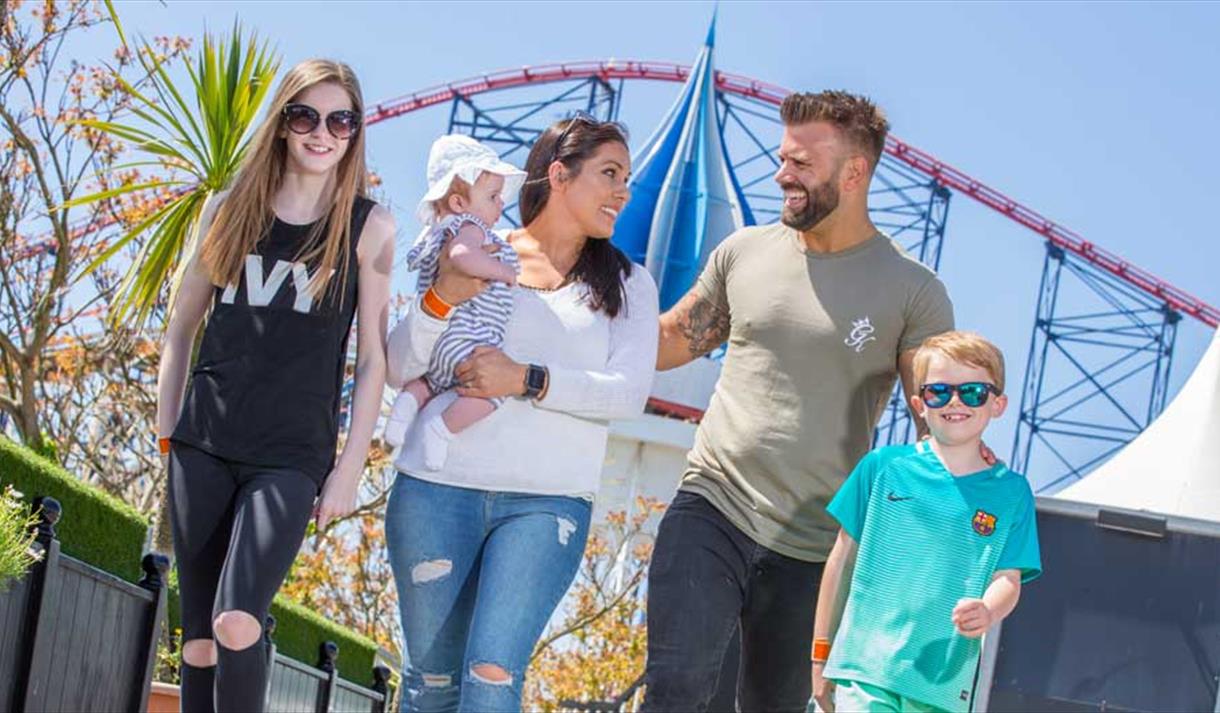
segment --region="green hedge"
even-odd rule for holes
[[[270,611],[276,620],[276,629],[273,637],[278,651],[288,657],[312,666],[318,664],[320,644],[329,640],[339,646],[337,666],[343,679],[368,687],[372,685],[372,673],[377,647],[374,642],[350,630],[333,623],[305,607],[280,595],[275,598]],[[180,608],[175,576],[172,576],[168,600],[168,620],[171,631],[181,629]]]
[[[332,641],[339,646],[337,665],[342,678],[367,687],[373,685],[372,673],[377,647],[374,642],[321,616],[309,609],[283,596],[277,596],[270,610],[277,622],[274,639],[278,649],[289,657],[312,664],[317,664],[319,655],[319,644],[325,641]]]
[[[0,435],[0,488],[11,483],[29,503],[37,496],[52,496],[61,503],[62,513],[56,532],[64,553],[132,582],[138,581],[142,574],[140,565],[148,526],[147,521],[134,509],[120,500],[76,478],[56,464]]]

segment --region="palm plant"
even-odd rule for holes
[[[227,38],[205,35],[195,60],[185,62],[191,83],[183,91],[167,72],[164,60],[150,43],[142,39],[135,54],[150,74],[149,88],[142,92],[119,77],[115,80],[132,96],[131,122],[81,120],[80,125],[124,140],[146,156],[122,168],[153,166],[171,171],[163,177],[105,189],[73,201],[73,206],[155,193],[161,196],[158,207],[127,230],[81,272],[82,276],[97,269],[135,239],[147,236],[121,281],[108,316],[111,326],[142,327],[153,309],[165,284],[176,284],[182,255],[190,249],[201,211],[209,198],[226,187],[236,174],[248,145],[250,128],[279,68],[280,57],[251,32],[247,36],[236,23]],[[127,42],[110,0],[106,3],[124,46]]]

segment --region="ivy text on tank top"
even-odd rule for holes
[[[349,337],[357,303],[358,263],[356,249],[367,216],[375,203],[359,197],[352,211],[350,252],[346,277],[332,275],[327,286],[315,295],[307,288],[319,268],[295,259],[313,226],[287,224],[276,218],[246,260],[238,283],[215,289],[212,308],[173,439],[237,462],[299,469],[320,483],[333,465],[338,432],[340,398]]]

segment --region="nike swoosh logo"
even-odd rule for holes
[[[897,496],[892,491],[887,494],[887,499],[892,502],[897,502],[910,500],[914,498],[914,496]]]

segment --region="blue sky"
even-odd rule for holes
[[[879,3],[723,2],[718,9],[717,68],[795,89],[845,88],[870,95],[888,111],[896,135],[1212,304],[1220,304],[1219,250],[1206,221],[1220,184],[1214,176],[1220,153],[1210,131],[1220,123],[1220,96],[1213,77],[1220,55],[1213,33],[1220,24],[1220,3]],[[118,2],[128,33],[199,35],[204,28],[225,32],[235,18],[272,40],[288,65],[315,55],[342,59],[358,70],[369,104],[494,69],[567,60],[617,58],[692,61],[703,39],[714,6],[709,2],[499,2],[495,3],[281,2]],[[1024,368],[1044,250],[1040,238],[961,195],[953,196],[941,271],[957,306],[959,324],[991,336],[1008,354],[1015,394]],[[447,109],[441,107],[369,128],[370,163],[385,179],[384,196],[398,214],[404,244],[417,232],[410,209],[421,192],[428,143],[446,128]],[[637,142],[645,140],[679,87],[668,85],[628,86],[622,115]],[[1171,386],[1176,391],[1206,347],[1212,332],[1200,323],[1187,319],[1180,328]],[[108,55],[114,43],[109,31],[96,31],[74,47],[74,56],[86,61]],[[997,427],[997,449],[1008,456],[1016,408]]]

